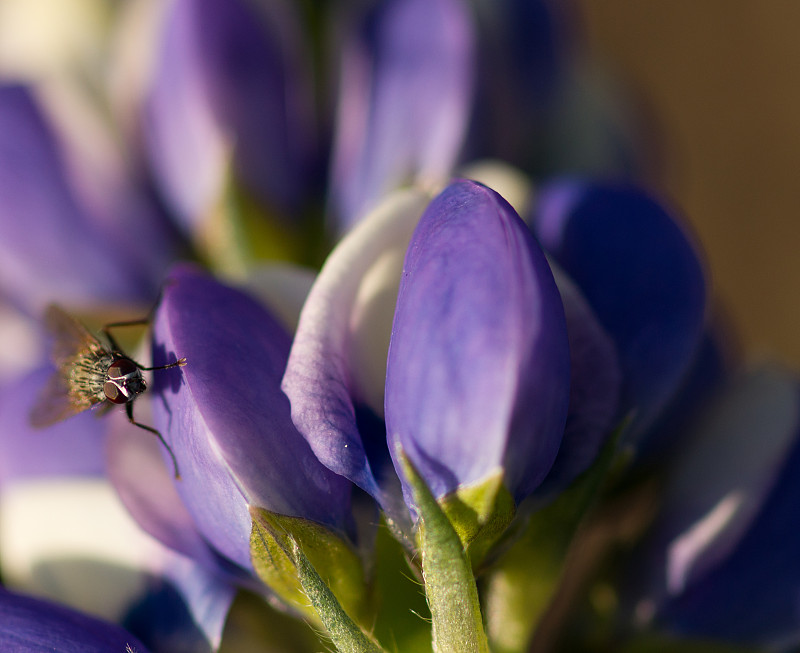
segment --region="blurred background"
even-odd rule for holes
[[[573,0],[581,39],[589,58],[630,87],[654,124],[659,164],[650,181],[680,208],[703,244],[716,292],[730,312],[748,352],[757,357],[774,357],[800,369],[800,124],[800,42],[796,34],[800,19],[800,3],[765,0],[706,0],[702,2],[649,0]],[[37,76],[44,69],[66,67],[73,59],[94,62],[105,45],[99,36],[110,21],[109,0],[0,0],[0,73],[21,71]],[[22,29],[17,14],[24,13],[29,29]]]
[[[724,0],[670,2],[615,0],[576,0],[589,55],[633,87],[662,133],[657,140],[662,162],[653,182],[682,210],[702,241],[715,287],[738,326],[745,350],[755,357],[779,357],[796,368],[800,365],[800,43],[796,34],[800,20],[800,3],[765,1],[728,2]]]

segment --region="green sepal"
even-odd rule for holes
[[[263,509],[251,508],[252,523],[251,540],[251,555],[255,571],[263,582],[283,601],[316,625],[323,625],[315,607],[310,605],[292,551],[293,541],[314,568],[330,586],[332,592],[346,613],[352,616],[356,621],[363,622],[367,616],[367,594],[362,563],[357,554],[348,542],[332,531],[317,523],[299,518],[275,514]]]
[[[483,593],[489,639],[494,653],[521,653],[527,650],[534,631],[547,611],[562,579],[566,558],[573,538],[584,516],[596,500],[603,485],[619,464],[618,449],[620,438],[626,424],[622,424],[608,439],[593,465],[577,479],[550,504],[529,516],[519,536],[484,576]]]
[[[385,653],[375,640],[357,625],[342,607],[328,584],[320,576],[292,534],[288,536],[288,552],[296,568],[304,593],[316,611],[330,638],[340,653]]]
[[[516,508],[512,495],[505,486],[503,470],[501,469],[483,481],[472,485],[459,487],[457,491],[439,499],[439,504],[453,526],[469,556],[473,569],[477,569],[490,549],[504,533],[513,519]]]
[[[398,456],[404,476],[410,487],[419,518],[417,534],[417,545],[421,554],[422,568],[426,595],[432,618],[433,650],[437,653],[489,653],[488,644],[484,630],[476,586],[470,561],[459,536],[424,481],[419,475],[399,446]]]

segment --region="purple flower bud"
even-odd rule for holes
[[[415,232],[406,256],[388,356],[385,407],[387,433],[392,454],[399,443],[437,498],[502,471],[506,487],[518,502],[535,489],[550,469],[561,442],[568,407],[570,364],[566,325],[561,299],[544,255],[515,212],[498,194],[474,182],[456,181],[446,188],[426,209]]]

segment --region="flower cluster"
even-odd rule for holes
[[[34,70],[5,71],[0,87],[0,320],[6,337],[0,345],[0,646],[5,650],[188,652],[271,650],[304,652],[332,646],[341,652],[716,651],[800,646],[800,568],[792,556],[800,536],[791,519],[800,489],[800,387],[795,375],[777,366],[743,366],[723,316],[715,309],[698,245],[673,206],[636,180],[637,163],[647,155],[629,136],[633,128],[593,96],[564,17],[540,1],[388,0],[297,5],[279,0],[176,0],[122,4],[97,2],[98,15],[83,16],[98,51],[75,53],[62,43]],[[98,361],[129,357],[147,376],[121,411],[97,420],[111,400],[84,390],[74,354],[83,346],[103,352]],[[97,339],[77,323],[48,334],[40,318],[53,302],[99,328]],[[149,311],[147,344],[135,348],[133,323]],[[53,425],[36,429],[43,405]],[[103,385],[109,366],[89,370]]]

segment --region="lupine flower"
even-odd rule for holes
[[[773,645],[796,644],[798,619],[786,609],[797,586],[791,557],[796,381],[774,371],[739,379],[709,408],[705,405],[729,375],[714,317],[707,315],[707,285],[698,249],[669,206],[632,184],[565,178],[536,182],[527,175],[601,168],[604,176],[629,175],[634,152],[586,90],[580,66],[564,40],[561,18],[543,2],[438,0],[295,6],[284,2],[171,0],[157,11],[147,75],[130,89],[126,138],[117,141],[78,122],[38,86],[0,86],[0,307],[24,325],[53,299],[81,312],[146,303],[163,287],[152,327],[152,365],[187,357],[187,367],[157,373],[136,417],[159,428],[177,461],[178,480],[166,449],[116,416],[104,422],[82,414],[43,433],[32,432],[25,418],[44,375],[39,351],[0,376],[0,544],[4,580],[122,625],[139,639],[114,640],[152,653],[213,651],[225,646],[222,633],[236,595],[258,614],[241,618],[259,650],[281,637],[263,622],[268,603],[319,628],[339,650],[380,650],[526,651],[563,629],[565,650],[611,630],[592,621],[611,587],[622,588],[619,636],[640,647],[654,633]],[[662,509],[639,547],[629,583],[600,564],[627,522],[624,507],[664,451],[670,453]],[[30,615],[83,626],[70,640],[36,639],[37,645],[92,650],[77,641],[109,631],[87,618],[1,591],[0,612],[14,616],[10,636],[39,637]],[[260,250],[301,261],[317,260],[326,219],[329,234],[341,236],[318,271],[251,266]],[[236,270],[236,286],[198,265],[171,265],[178,247],[170,217],[213,270]],[[62,546],[72,534],[90,572],[74,586]],[[590,586],[597,566],[604,584],[588,611],[572,592]],[[26,540],[31,514],[48,527],[46,538]],[[107,588],[110,565],[136,586]],[[747,592],[768,595],[756,609],[740,608]],[[421,574],[427,607],[402,558]],[[734,485],[724,458],[734,452],[740,460]],[[753,454],[748,434],[769,436]],[[619,449],[638,452],[628,470]],[[95,531],[86,515],[103,515]]]
[[[659,514],[632,567],[631,593],[627,596],[640,623],[680,635],[786,649],[800,641],[800,627],[793,601],[799,581],[793,559],[798,537],[794,519],[799,488],[797,483],[798,445],[798,383],[794,375],[782,369],[770,367],[753,370],[734,379],[697,418],[670,467]]]
[[[634,411],[631,429],[635,434],[647,428],[671,398],[689,368],[700,343],[705,322],[705,284],[703,270],[694,245],[681,227],[659,203],[637,188],[566,180],[557,182],[542,189],[532,220],[533,229],[545,249],[574,280],[617,347],[624,375],[621,411]]]
[[[478,484],[501,472],[507,489],[517,502],[534,490],[548,472],[561,442],[569,395],[569,350],[562,304],[553,278],[543,254],[518,216],[498,195],[471,182],[455,182],[429,204],[415,231],[405,259],[392,332],[387,367],[385,407],[387,432],[391,452],[400,444],[437,498],[454,492],[460,486]]]
[[[272,1],[256,7],[241,0],[177,0],[168,4],[159,36],[157,55],[145,92],[143,130],[158,183],[179,219],[191,230],[210,216],[231,178],[274,213],[295,216],[309,191],[316,191],[312,184],[318,148],[306,49],[293,4]]]
[[[356,541],[355,525],[350,507],[351,483],[322,466],[291,422],[289,404],[279,385],[289,351],[290,336],[267,308],[243,292],[227,287],[197,269],[180,266],[169,275],[154,325],[153,361],[171,357],[176,350],[197,362],[186,375],[161,375],[154,387],[153,420],[174,453],[181,478],[176,482],[163,464],[133,465],[131,456],[146,445],[140,440],[129,439],[115,455],[110,472],[132,514],[150,534],[231,584],[264,593],[274,591],[287,600],[284,586],[277,587],[270,576],[273,570],[260,541],[263,515],[316,525],[320,536],[341,543],[343,557]],[[346,584],[358,584],[360,577],[340,579]],[[266,575],[270,591],[258,581]],[[356,559],[350,554],[348,565]]]
[[[120,152],[113,149],[108,133],[83,134],[94,143],[93,158],[84,157],[67,136],[58,132],[57,122],[47,114],[47,106],[29,86],[7,84],[0,87],[0,198],[1,293],[13,304],[35,315],[49,302],[56,300],[67,306],[86,309],[104,304],[147,303],[155,294],[159,280],[175,247],[174,235],[144,187],[137,187],[135,177]],[[134,226],[142,241],[132,241],[130,235]]]
[[[547,475],[559,448],[566,418],[570,443],[558,463],[564,484],[588,466],[613,425],[619,381],[615,350],[578,292],[561,272],[561,296],[537,245],[514,211],[494,192],[470,182],[456,182],[423,210],[426,196],[412,193],[395,197],[366,218],[337,247],[322,270],[303,309],[283,385],[292,403],[293,419],[322,462],[372,494],[396,518],[392,494],[396,477],[387,471],[388,456],[399,441],[439,499],[498,474],[517,502],[529,495]],[[396,314],[391,341],[387,313]],[[476,416],[461,416],[466,405],[475,408]],[[575,393],[569,394],[570,366],[574,375]],[[409,239],[405,273],[399,267]],[[418,265],[431,272],[416,273]]]
[[[147,649],[134,637],[117,626],[99,621],[57,605],[29,597],[13,594],[0,587],[0,613],[4,617],[0,623],[0,646],[6,651],[35,651],[56,650],[64,653],[77,652],[84,653],[118,651],[125,653],[147,653]]]

